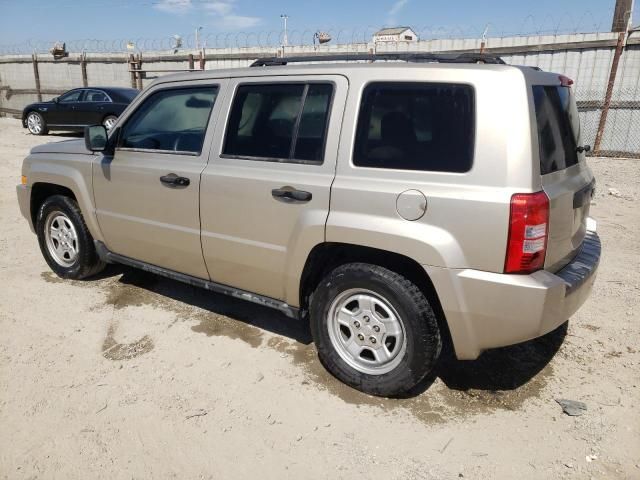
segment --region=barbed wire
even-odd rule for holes
[[[162,37],[137,37],[133,35],[127,38],[105,39],[96,39],[92,38],[69,40],[62,38],[48,40],[32,39],[16,44],[0,45],[0,55],[14,55],[38,53],[47,53],[56,42],[65,42],[69,53],[108,53],[158,51],[180,49],[186,50],[201,47],[210,49],[233,48],[276,48],[283,44],[285,36],[284,30],[271,30],[269,31],[244,31],[205,33],[201,34],[197,42],[194,34],[180,36],[181,45],[177,46],[175,36],[169,35]],[[540,35],[555,35],[600,32],[609,27],[609,21],[601,16],[594,16],[590,11],[586,11],[575,17],[566,14],[556,17],[549,15],[542,17],[528,15],[518,24],[513,24],[506,29],[492,23],[480,25],[454,25],[444,26],[432,25],[412,26],[420,40],[480,38],[486,31],[489,38]],[[371,43],[373,35],[382,27],[369,25],[364,27],[347,28],[335,27],[291,29],[287,31],[288,46],[298,46],[313,45],[315,33],[319,31],[328,33],[331,38],[330,45],[359,44]]]

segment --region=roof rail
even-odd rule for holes
[[[275,57],[270,57],[257,59],[250,67],[273,66],[282,66],[292,63],[315,62],[360,61],[366,61],[370,62],[381,61],[404,61],[414,63],[473,63],[496,64],[505,64],[501,57],[477,53],[456,53],[452,54],[440,53],[414,53],[405,52],[401,53],[379,53],[373,54],[367,53],[345,54],[321,54],[301,56]]]

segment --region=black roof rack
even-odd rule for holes
[[[367,61],[371,62],[380,61],[403,61],[415,63],[473,63],[496,64],[506,64],[500,57],[496,56],[477,53],[456,53],[452,54],[440,53],[406,53],[383,53],[371,54],[367,53],[357,54],[321,54],[301,56],[275,57],[260,58],[253,63],[250,67],[273,66],[282,66],[292,63],[315,62],[358,61]]]

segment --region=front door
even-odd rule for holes
[[[94,190],[97,218],[108,249],[113,252],[171,270],[206,279],[208,275],[203,259],[200,240],[199,191],[201,173],[206,164],[217,109],[215,105],[222,81],[190,82],[186,85],[171,87],[161,84],[149,91],[114,134],[119,137],[113,157],[106,156],[94,168]]]
[[[344,77],[324,75],[293,77],[264,77],[247,80],[231,80],[225,110],[230,112],[224,128],[218,128],[208,164],[202,175],[201,192],[202,246],[209,273],[213,281],[298,305],[297,281],[307,255],[314,245],[324,242],[324,230],[329,208],[330,188],[334,177],[337,147],[348,84]]]
[[[83,96],[83,89],[77,89],[68,92],[58,97],[56,104],[51,109],[48,116],[48,123],[51,125],[74,125],[78,124],[76,117],[76,108]]]

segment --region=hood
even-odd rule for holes
[[[78,154],[89,155],[93,155],[93,153],[86,149],[84,139],[75,139],[71,140],[66,140],[58,142],[53,142],[36,146],[31,149],[31,154],[48,153]]]
[[[45,101],[32,103],[27,105],[23,110],[36,109],[39,107],[43,107],[46,108],[50,107],[56,103],[52,101],[54,100],[48,100],[50,101]]]

